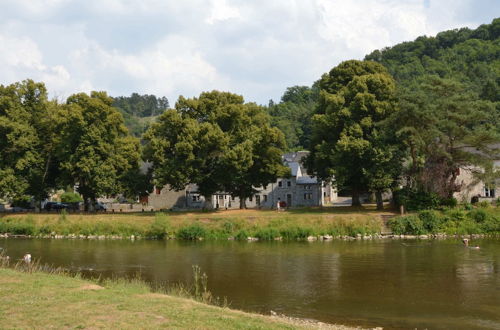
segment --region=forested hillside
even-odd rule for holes
[[[139,137],[143,134],[152,121],[159,115],[169,108],[169,100],[165,97],[157,97],[154,95],[140,95],[137,93],[133,93],[130,97],[124,96],[114,97],[113,106],[117,108],[122,113],[127,127],[132,135]]]
[[[454,79],[466,85],[472,91],[476,93],[483,99],[496,102],[500,100],[500,91],[499,87],[500,79],[500,18],[496,18],[491,24],[480,25],[476,30],[465,28],[446,31],[439,33],[434,37],[422,36],[411,42],[404,42],[394,46],[380,50],[376,50],[364,58],[368,60],[372,60],[383,64],[393,76],[399,85],[403,87],[408,87],[416,80],[425,75],[436,75],[442,78]]]
[[[431,75],[452,80],[464,85],[467,91],[472,93],[482,100],[495,102],[497,109],[500,113],[500,39],[500,18],[495,20],[490,24],[482,25],[474,30],[467,28],[446,31],[439,33],[434,37],[422,36],[413,41],[400,43],[394,46],[374,51],[364,58],[383,64],[396,81],[399,94],[408,95],[408,90],[414,91],[420,88],[422,80]],[[319,93],[318,81],[312,87],[304,86],[295,86],[287,88],[279,103],[270,102],[269,109],[273,126],[278,127],[285,134],[288,150],[309,149],[309,144],[311,128],[311,117],[318,105]]]

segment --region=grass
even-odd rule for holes
[[[229,329],[297,329],[317,327],[316,323],[281,317],[272,317],[238,311],[206,304],[214,301],[206,287],[207,278],[197,266],[193,266],[194,284],[192,290],[182,286],[173,287],[165,291],[175,295],[154,291],[144,282],[138,279],[132,280],[117,279],[98,282],[83,279],[78,275],[70,275],[59,270],[48,270],[36,264],[28,265],[18,263],[12,270],[0,257],[0,323],[3,328],[121,328],[125,329],[148,328]],[[328,328],[348,329],[346,327],[329,325]],[[178,296],[179,294],[195,299],[188,299]]]
[[[256,237],[263,240],[271,240],[279,238],[286,240],[296,240],[318,235],[349,236],[380,233],[381,229],[381,222],[380,215],[389,212],[378,212],[372,209],[355,209],[347,208],[332,208],[300,209],[283,212],[264,210],[235,210],[219,212],[185,212],[118,214],[35,214],[19,214],[5,215],[0,218],[0,233],[8,233],[16,235],[30,235],[34,236],[55,235],[100,235],[125,237],[136,236],[160,239],[173,238],[188,240],[209,239],[207,240],[247,239],[247,237]]]
[[[388,224],[395,234],[408,234],[412,235],[431,234],[441,233],[451,235],[483,234],[494,235],[500,234],[500,208],[491,206],[488,204],[473,208],[468,205],[462,207],[458,207],[440,210],[427,210],[401,217],[391,219]]]

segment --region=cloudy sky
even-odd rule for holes
[[[225,0],[0,0],[0,84],[7,84],[28,78],[45,82],[52,97],[64,98],[75,92],[105,89],[111,96],[128,95],[133,92],[153,94],[168,97],[172,105],[179,95],[189,97],[198,95],[202,91],[215,89],[230,91],[244,95],[246,100],[264,104],[270,99],[278,100],[287,86],[309,85],[332,67],[344,60],[355,58],[360,59],[373,50],[415,38],[420,35],[434,35],[439,31],[466,26],[474,28],[483,23],[490,23],[500,12],[500,0]]]

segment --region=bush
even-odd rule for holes
[[[485,222],[488,218],[489,217],[488,214],[485,209],[478,208],[471,211],[468,214],[469,217],[476,222],[479,223]]]
[[[440,204],[440,205],[452,208],[456,207],[458,204],[458,202],[456,198],[450,197],[452,198],[445,198],[441,199]]]
[[[167,216],[163,213],[158,213],[156,214],[155,215],[155,219],[151,225],[151,226],[148,232],[147,231],[147,236],[159,239],[162,239],[167,238],[170,230],[170,223]]]
[[[73,192],[65,192],[60,196],[61,202],[66,203],[76,203],[81,202],[83,201],[82,197],[78,194]]]
[[[398,234],[398,235],[402,234],[419,235],[425,233],[425,229],[422,221],[419,216],[413,215],[407,215],[409,216],[397,217],[389,220],[388,224],[392,230],[394,234]]]
[[[291,227],[281,228],[280,233],[281,237],[285,240],[290,240],[305,239],[309,236],[311,236],[313,232],[312,229],[295,226],[296,227]]]
[[[404,205],[407,211],[416,211],[426,209],[432,209],[436,208],[440,205],[442,200],[440,198],[437,194],[423,191],[419,190],[413,190],[406,188],[402,189],[394,192],[394,200],[397,206]]]
[[[422,222],[423,228],[428,232],[435,233],[439,230],[441,223],[442,225],[443,220],[442,216],[437,212],[432,210],[423,210],[425,211],[420,211],[418,215],[419,218]]]
[[[260,240],[273,240],[278,237],[279,237],[279,233],[277,229],[268,227],[269,228],[265,228],[259,229],[254,236]]]
[[[249,236],[248,232],[244,230],[240,230],[235,236],[235,240],[241,241],[245,241],[247,240]]]
[[[22,196],[15,199],[14,199],[11,205],[13,207],[18,207],[27,209],[31,208],[31,197],[29,196]]]
[[[491,207],[491,203],[487,201],[482,201],[478,203],[477,206],[481,208],[487,208]]]
[[[184,240],[195,240],[202,239],[206,236],[206,232],[205,228],[204,228],[198,224],[194,224],[189,226],[180,228],[176,234],[177,238]]]

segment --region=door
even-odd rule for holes
[[[292,196],[291,194],[287,194],[287,207],[291,207],[292,205]]]

